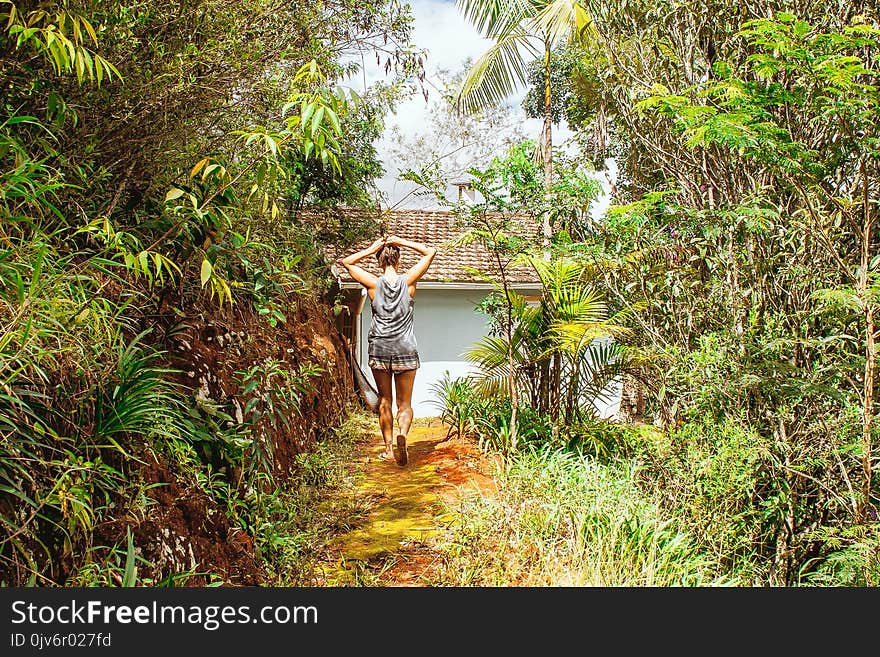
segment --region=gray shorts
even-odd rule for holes
[[[420,363],[418,353],[412,353],[414,354],[387,356],[383,356],[369,355],[369,364],[370,368],[383,371],[398,372],[419,369]]]

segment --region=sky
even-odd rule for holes
[[[403,134],[414,135],[430,129],[428,118],[431,105],[438,103],[440,83],[437,74],[438,70],[459,71],[468,58],[475,59],[491,45],[491,41],[482,37],[460,14],[453,1],[433,0],[410,0],[410,5],[414,19],[413,43],[427,51],[426,65],[428,101],[419,93],[399,104],[394,114],[387,121],[385,133],[377,146],[387,174],[378,182],[379,189],[386,194],[390,205],[402,202],[402,206],[413,207],[427,207],[433,204],[428,199],[407,194],[414,187],[409,183],[396,180],[399,173],[399,163],[395,162],[390,151],[390,138],[392,127],[396,125]],[[510,97],[509,102],[522,116],[527,134],[538,134],[541,126],[539,119],[527,119],[518,104],[526,92],[524,88],[518,96]],[[367,84],[385,79],[384,72],[368,60],[365,72]]]
[[[413,42],[427,51],[426,65],[428,101],[419,93],[398,105],[394,114],[387,121],[385,133],[376,148],[387,172],[378,182],[379,189],[387,195],[389,205],[403,207],[436,207],[431,200],[410,194],[412,184],[396,180],[400,169],[390,153],[390,133],[395,124],[405,134],[417,134],[429,129],[428,118],[430,106],[440,101],[437,89],[441,87],[437,75],[437,70],[460,71],[468,58],[475,59],[491,46],[491,41],[482,37],[471,24],[462,17],[453,0],[411,0],[409,4],[414,18]],[[520,124],[527,137],[538,138],[541,130],[541,119],[527,119],[520,105],[527,89],[523,88],[507,100],[515,114],[522,117]],[[364,73],[367,84],[384,79],[384,72],[368,60]],[[554,126],[554,143],[562,143],[571,133],[566,126]]]

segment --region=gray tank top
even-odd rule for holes
[[[417,347],[414,331],[413,313],[414,300],[409,294],[406,276],[401,274],[393,284],[383,276],[379,276],[372,303],[372,322],[368,335],[368,354],[372,357],[386,358],[393,356],[411,355],[417,353]]]

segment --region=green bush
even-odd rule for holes
[[[730,421],[720,424],[706,420],[685,424],[671,432],[665,441],[644,442],[637,457],[647,462],[640,478],[642,487],[655,496],[667,513],[675,516],[690,532],[704,550],[731,572],[745,579],[759,580],[766,577],[770,562],[766,558],[773,547],[772,528],[765,517],[764,496],[769,487],[766,465],[770,456],[770,445],[756,433]]]
[[[344,465],[352,459],[357,441],[373,430],[373,419],[353,412],[342,423],[340,427],[330,430],[311,452],[304,452],[296,456],[297,474],[286,484],[267,489],[256,486],[243,500],[242,527],[248,530],[255,540],[257,554],[274,584],[288,586],[314,585],[320,577],[319,566],[327,542],[340,531],[347,529],[355,517],[364,513],[365,500],[342,493],[350,490],[350,470]]]
[[[592,455],[596,458],[606,460],[631,455],[636,447],[644,438],[642,429],[603,419],[587,418],[579,421],[569,426],[563,427],[561,432],[567,449],[578,452]]]
[[[448,436],[467,436],[478,440],[481,446],[507,452],[510,447],[510,434],[511,402],[509,398],[483,395],[477,389],[477,383],[467,378],[450,379],[448,373],[434,387],[435,394],[440,400],[441,420],[449,426]],[[528,406],[519,406],[517,418],[517,432],[520,446],[543,444],[550,439],[552,428],[549,417]]]
[[[508,451],[510,443],[509,435],[511,404],[509,398],[484,396],[475,388],[476,384],[466,378],[451,379],[447,373],[442,380],[434,385],[435,395],[440,399],[441,420],[449,426],[448,436],[469,436],[476,439],[483,445],[499,451]],[[518,431],[520,447],[537,446],[549,444],[555,441],[556,446],[606,459],[631,453],[634,445],[641,440],[639,429],[605,420],[588,417],[558,428],[557,437],[554,439],[553,424],[549,414],[542,414],[531,406],[523,405],[518,410]]]
[[[473,412],[480,402],[468,378],[460,377],[453,379],[447,370],[442,378],[431,385],[431,390],[435,398],[435,404],[440,412],[439,418],[448,426],[447,437],[463,437],[472,434],[473,428],[471,420]]]
[[[835,529],[823,536],[825,545],[834,550],[821,561],[814,572],[805,574],[801,581],[804,585],[823,586],[880,587],[880,523],[874,522],[864,527],[857,526],[840,531]]]

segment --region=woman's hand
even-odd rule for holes
[[[369,246],[359,251],[344,258],[340,261],[343,265],[349,268],[368,256],[375,254],[386,242],[385,238],[380,238],[376,240]]]
[[[394,236],[387,237],[387,243],[396,245],[400,247],[405,247],[413,250],[422,255],[426,255],[431,252],[436,250],[429,247],[422,243]]]

